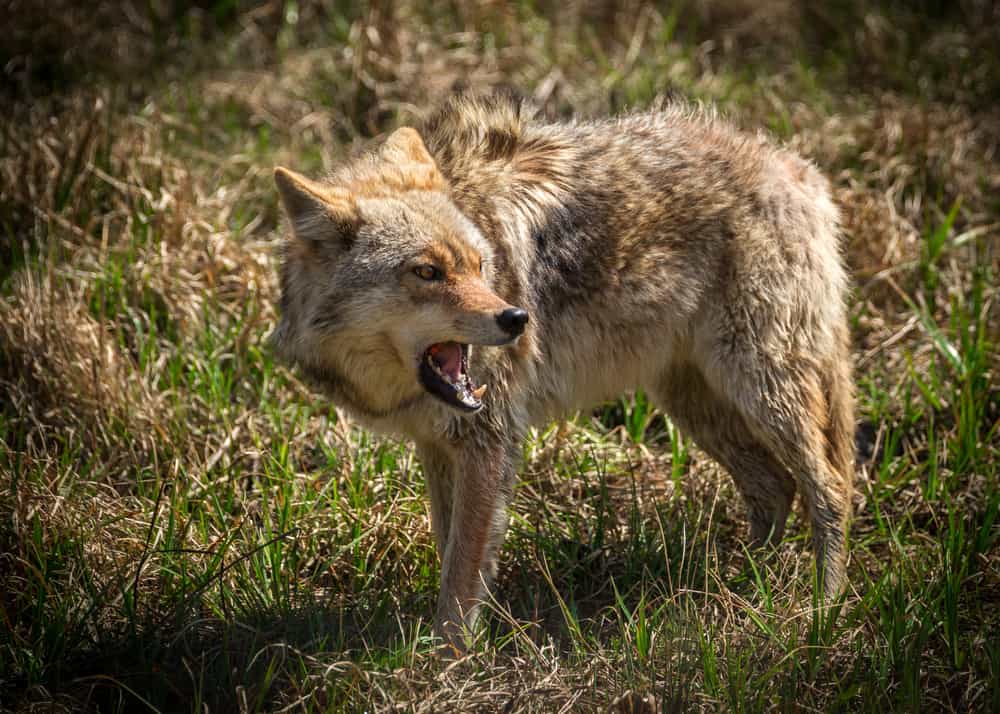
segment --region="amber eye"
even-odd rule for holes
[[[438,280],[441,279],[442,275],[441,271],[436,267],[429,265],[422,265],[415,268],[414,272],[417,276],[426,281]]]

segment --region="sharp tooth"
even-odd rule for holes
[[[479,387],[471,392],[471,395],[477,400],[481,401],[482,397],[483,397],[487,390],[487,384],[484,384]]]

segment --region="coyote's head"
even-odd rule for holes
[[[285,246],[282,274],[281,321],[275,333],[275,344],[285,355],[322,380],[334,383],[352,405],[370,414],[390,413],[402,404],[410,404],[427,392],[460,411],[478,411],[486,385],[477,388],[469,372],[469,345],[503,345],[514,341],[525,329],[528,313],[502,300],[490,287],[494,260],[490,244],[450,200],[447,184],[416,130],[404,128],[393,133],[379,151],[359,159],[328,180],[319,183],[279,167],[274,177],[293,231]]]

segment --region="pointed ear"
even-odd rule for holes
[[[295,237],[311,247],[317,247],[323,243],[334,242],[339,246],[348,247],[353,240],[358,220],[355,203],[350,193],[344,188],[323,185],[282,167],[274,169],[274,177],[285,211],[291,222]]]
[[[418,131],[410,127],[403,127],[393,132],[387,139],[381,148],[381,155],[386,158],[401,164],[409,163],[424,164],[432,166],[436,168],[436,164],[426,147]]]

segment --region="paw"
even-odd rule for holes
[[[461,617],[455,613],[449,613],[444,615],[439,614],[435,619],[433,630],[434,634],[441,642],[437,653],[444,657],[458,659],[465,655],[468,650],[468,628],[462,621]]]

